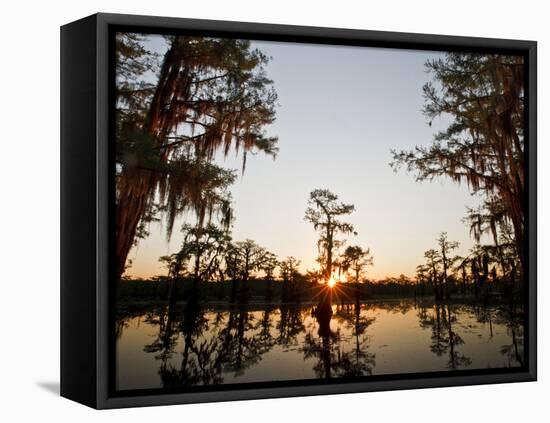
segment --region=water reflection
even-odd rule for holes
[[[439,357],[443,356],[447,356],[447,368],[453,370],[463,367],[469,366],[473,361],[458,349],[465,342],[456,330],[457,320],[455,306],[450,304],[435,304],[429,314],[424,307],[420,307],[419,316],[419,321],[420,327],[431,329],[431,339],[430,350]]]
[[[204,308],[197,304],[150,307],[129,307],[117,321],[117,389],[137,389],[163,387],[182,387],[263,381],[350,377],[397,373],[521,366],[523,362],[523,327],[521,314],[498,308],[459,304],[417,304],[411,301],[387,302],[330,306],[295,305],[291,306],[223,309],[214,307]]]

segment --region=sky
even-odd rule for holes
[[[304,216],[310,191],[319,188],[328,189],[337,194],[342,202],[355,204],[355,211],[348,219],[355,227],[358,236],[347,236],[346,245],[358,245],[371,250],[375,264],[367,269],[367,278],[376,279],[403,274],[414,277],[416,266],[424,262],[423,252],[436,246],[437,234],[446,230],[450,239],[461,242],[457,254],[466,255],[473,243],[463,219],[467,206],[476,206],[479,201],[470,195],[467,187],[443,178],[421,183],[403,169],[396,173],[389,165],[392,159],[390,149],[410,149],[417,145],[430,145],[435,132],[449,122],[437,121],[430,127],[421,111],[423,105],[422,86],[431,78],[425,67],[426,61],[440,56],[438,52],[273,42],[251,42],[272,58],[265,68],[278,94],[277,121],[266,128],[268,134],[279,138],[277,159],[260,154],[248,157],[245,171],[231,188],[236,218],[233,231],[233,240],[251,239],[281,257],[293,256],[301,260],[300,270],[317,269],[317,234]],[[166,273],[157,257],[176,252],[182,241],[178,229],[189,216],[183,216],[176,222],[171,240],[167,242],[162,223],[150,225],[150,236],[131,251],[129,257],[133,263],[127,275],[145,278]],[[162,54],[167,49],[163,37],[151,35],[146,47]],[[224,160],[221,155],[215,160],[227,168],[241,169],[241,158],[232,155]]]

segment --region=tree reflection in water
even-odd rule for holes
[[[304,358],[316,358],[317,362],[313,368],[315,375],[321,378],[364,376],[371,375],[375,362],[375,354],[369,351],[369,338],[365,333],[368,328],[376,319],[361,314],[361,304],[345,305],[336,308],[335,314],[331,307],[325,307],[321,304],[313,310],[313,314],[316,319],[318,326],[317,334],[313,329],[307,332],[303,349]],[[341,329],[342,325],[346,325],[351,328],[351,334],[352,340],[346,338]],[[334,332],[330,326],[333,315],[338,324],[337,328]],[[354,346],[346,350],[346,346]]]
[[[518,362],[522,367],[524,363],[524,318],[522,310],[514,306],[510,306],[500,310],[500,312],[495,319],[496,323],[505,324],[511,341],[510,343],[501,346],[501,353],[507,358],[508,364],[510,367],[514,365],[513,363]]]
[[[118,343],[124,336],[125,331],[139,330],[140,323],[147,327],[147,336],[153,336],[143,347],[143,353],[154,358],[154,367],[150,370],[157,373],[161,387],[187,387],[262,380],[285,380],[293,375],[293,369],[298,369],[295,378],[327,378],[371,376],[376,368],[377,354],[381,356],[382,368],[376,372],[383,375],[387,368],[401,370],[397,361],[387,358],[395,357],[399,360],[401,338],[386,337],[385,321],[402,321],[418,332],[413,341],[421,347],[417,360],[437,370],[458,370],[472,367],[472,357],[490,342],[494,344],[491,359],[495,366],[523,366],[523,313],[509,308],[447,303],[419,303],[408,301],[388,301],[386,302],[329,306],[321,303],[316,306],[300,305],[263,306],[255,310],[241,306],[218,311],[214,308],[205,309],[197,303],[125,309],[116,321],[115,332]],[[430,331],[427,340],[420,335],[424,331]],[[246,370],[256,368],[252,377]],[[294,367],[286,369],[287,363]],[[499,361],[497,355],[505,359]],[[285,364],[280,364],[284,356]],[[123,352],[119,359],[124,360]]]
[[[421,327],[431,330],[431,342],[430,349],[432,353],[439,357],[444,355],[448,355],[447,369],[454,370],[471,365],[471,359],[458,350],[458,347],[464,343],[463,339],[457,332],[454,326],[457,320],[453,310],[454,305],[448,304],[435,303],[431,308],[431,310],[427,310],[425,305],[420,305],[418,314],[419,322]]]
[[[277,326],[278,334],[276,339],[276,343],[282,346],[287,350],[297,346],[298,344],[298,335],[305,331],[305,327],[303,321],[302,311],[300,307],[296,305],[290,306],[284,304],[280,310],[280,314]]]

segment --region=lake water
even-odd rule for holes
[[[462,304],[417,304],[411,301],[389,301],[354,305],[332,306],[332,312],[320,316],[312,305],[285,307],[250,306],[246,309],[225,309],[213,307],[198,310],[180,305],[171,310],[164,306],[130,308],[117,322],[116,363],[116,386],[118,390],[207,385],[409,373],[449,370],[518,367],[523,363],[523,326],[497,307],[478,307]]]

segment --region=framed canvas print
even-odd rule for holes
[[[104,14],[98,14],[61,27],[62,170],[61,395],[93,407],[106,408],[536,380],[536,42]]]

